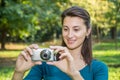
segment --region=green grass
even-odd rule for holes
[[[120,65],[120,50],[110,50],[102,51],[104,50],[98,51],[99,50],[94,50],[94,56],[95,58],[100,60],[103,61],[109,65],[113,66],[112,65],[114,66],[115,65]]]
[[[93,48],[93,52],[94,54],[93,55],[95,58],[105,62],[107,65],[112,66],[120,66],[120,43],[117,44],[117,48],[116,49],[116,44],[114,43],[108,42],[104,42],[106,43],[99,43],[94,45]]]
[[[120,80],[120,67],[117,68],[109,67],[109,80]]]
[[[120,50],[120,40],[119,43],[116,44],[115,42],[100,42],[96,44],[93,46],[93,50],[99,50],[97,51],[102,50],[116,50],[116,49]]]
[[[0,67],[0,80],[11,80],[13,74],[14,68],[15,67]]]
[[[14,58],[15,56],[15,58],[19,55],[20,51],[16,51],[12,50],[14,51],[10,50],[12,51],[0,51],[0,58]]]
[[[105,43],[99,43],[94,45],[93,48],[93,55],[95,58],[104,62],[109,66],[109,80],[119,80],[120,78],[120,48],[119,50],[120,46],[120,43],[116,45],[118,46],[118,48],[116,51],[115,44],[116,43],[110,43],[112,42],[107,43],[107,42]],[[0,80],[11,80],[13,73],[15,64],[5,63],[7,64],[11,64],[7,66],[5,66],[4,67],[3,62],[0,62]],[[13,60],[15,61],[17,57],[21,51],[19,50],[9,50],[7,51],[0,51],[0,60],[4,60],[5,59],[6,61]]]

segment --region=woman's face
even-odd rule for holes
[[[88,36],[88,29],[87,31],[86,26],[83,19],[79,17],[72,17],[68,16],[66,17],[65,17],[63,22],[62,33],[63,39],[68,48],[72,50],[78,48],[80,48],[86,36]]]

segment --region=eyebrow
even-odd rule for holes
[[[80,28],[80,26],[73,26],[73,28]]]
[[[67,28],[69,27],[64,25],[61,27],[67,27]]]
[[[81,26],[73,26],[73,28],[76,28]],[[67,27],[69,26],[63,25],[63,27]]]

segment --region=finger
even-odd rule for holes
[[[41,65],[43,63],[40,61],[38,61],[33,63],[36,65]]]
[[[27,51],[31,56],[33,54],[32,50],[30,49],[32,48],[26,47],[25,51]]]
[[[33,44],[29,46],[31,49],[38,49],[40,47],[36,44]]]
[[[53,62],[46,62],[48,63],[46,64],[53,65]]]
[[[50,46],[51,49],[56,50],[57,49],[61,47],[59,46]]]
[[[64,53],[63,52],[67,51],[68,52],[66,47],[58,46],[50,46],[50,48],[54,50],[56,53],[60,52]]]
[[[55,61],[53,62],[47,62],[47,64],[52,65],[54,65],[55,67],[56,63]]]
[[[47,62],[47,64],[57,66],[55,67],[59,67],[62,63],[64,61],[55,61],[51,62]]]
[[[62,59],[67,58],[68,61],[73,61],[73,56],[72,58],[71,54],[67,53],[62,53],[59,57],[59,59]]]
[[[27,62],[28,61],[28,57],[25,52],[26,51],[22,51],[21,54],[24,58]]]
[[[62,48],[62,46],[50,46],[51,50],[52,49]]]
[[[65,52],[63,55],[62,53],[59,57],[59,59],[63,59],[68,56],[67,55]]]

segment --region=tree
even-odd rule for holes
[[[44,41],[49,40],[53,38],[54,38],[54,35],[58,35],[56,37],[58,37],[61,32],[60,31],[61,27],[60,23],[61,5],[65,3],[63,2],[67,2],[67,0],[66,1],[62,0],[61,1],[57,0],[56,1],[52,0],[53,1],[46,0],[48,1],[42,0],[28,0],[30,1],[22,0],[1,0],[0,14],[0,27],[1,35],[0,33],[1,44],[1,48],[4,49],[5,49],[5,38],[8,36],[16,37],[29,40],[33,42],[34,41]]]
[[[38,12],[37,14],[37,18],[40,20],[37,22],[41,22],[39,24],[40,28],[37,32],[37,34],[35,34],[35,41],[42,42],[47,41],[52,39],[52,40],[56,38],[59,38],[59,36],[61,33],[61,24],[60,19],[61,13],[63,9],[64,7],[65,9],[65,5],[64,4],[70,1],[66,0],[65,2],[64,0],[58,1],[60,0],[50,0],[52,1],[46,0],[39,0],[34,1],[34,4],[37,4],[34,6]]]
[[[117,37],[117,28],[119,27],[120,23],[119,24],[120,18],[120,1],[118,0],[108,0],[109,2],[109,4],[112,4],[110,5],[109,6],[110,9],[109,10],[107,14],[106,13],[106,18],[109,18],[108,22],[109,21],[108,23],[110,24],[110,29],[111,37],[112,39],[116,39]],[[113,5],[114,6],[110,6],[112,5]]]
[[[6,41],[5,41],[7,36],[20,36],[18,37],[23,38],[29,35],[31,34],[29,33],[33,33],[34,35],[35,31],[34,29],[36,29],[34,23],[34,21],[32,21],[34,17],[35,13],[35,11],[32,7],[28,1],[16,0],[1,0],[0,5],[0,35],[1,49],[5,49],[5,45]]]
[[[119,24],[120,18],[120,0],[108,0],[110,4],[113,4],[115,6],[109,6],[110,8],[109,12],[107,13],[110,17],[109,20],[110,28],[111,38],[115,41],[116,49],[118,48],[117,41],[117,29],[120,28],[120,22]],[[108,16],[107,17],[108,19]]]

